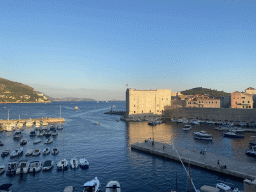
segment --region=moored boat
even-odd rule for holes
[[[50,130],[46,130],[44,134],[44,136],[49,137],[51,136],[51,131]]]
[[[203,140],[212,141],[213,138],[211,134],[207,134],[205,131],[202,131],[198,132],[194,132],[194,138],[196,139]]]
[[[81,168],[88,168],[89,166],[89,162],[83,157],[79,159],[79,164]]]
[[[46,139],[44,143],[47,144],[49,144],[53,142],[53,138],[49,138],[47,139]]]
[[[217,190],[218,189],[222,192],[222,191],[225,192],[239,192],[238,188],[236,188],[232,187],[232,188],[229,186],[223,183],[217,183],[216,186]]]
[[[39,161],[32,161],[31,163],[30,161],[29,170],[30,173],[36,172],[39,172],[42,168],[42,163]]]
[[[182,129],[185,131],[189,131],[190,130],[192,126],[190,125],[184,125]]]
[[[1,153],[1,157],[5,157],[9,155],[10,154],[10,150],[5,150]]]
[[[0,146],[4,146],[4,145],[0,140]]]
[[[119,182],[117,181],[109,181],[106,186],[106,188],[105,192],[121,192],[121,188]]]
[[[42,170],[44,171],[48,171],[48,170],[52,169],[53,165],[53,161],[51,160],[46,160],[43,165],[43,166]]]
[[[41,139],[37,139],[33,141],[33,144],[37,144],[41,142]]]
[[[16,170],[16,174],[25,173],[27,173],[29,168],[29,163],[27,159],[22,160],[20,161]]]
[[[225,137],[234,138],[244,138],[244,136],[236,133],[234,132],[226,132],[222,135]]]
[[[77,168],[78,168],[79,164],[78,160],[76,159],[78,158],[72,158],[70,161],[70,167],[74,169]]]
[[[93,180],[86,182],[83,186],[84,188],[83,192],[90,192],[94,191],[92,192],[97,192],[99,191],[100,183],[100,182],[97,178],[96,176]]]
[[[27,144],[27,139],[23,139],[20,143],[21,146],[22,144],[22,146]]]
[[[57,164],[57,169],[62,170],[68,169],[68,161],[65,159],[60,160]]]
[[[48,147],[43,150],[43,155],[46,155],[50,153],[50,148]]]
[[[0,185],[0,191],[3,192],[12,192],[11,186],[13,185],[9,183],[4,184]]]
[[[4,173],[5,171],[5,165],[1,165],[0,168],[0,174]]]
[[[10,176],[11,175],[15,175],[16,174],[17,164],[16,162],[10,162],[9,164],[8,162],[8,167],[6,173],[6,175]]]
[[[51,153],[53,154],[51,155],[56,155],[60,152],[59,151],[57,147],[55,147],[53,148]]]
[[[15,150],[10,153],[10,158],[17,157],[23,154],[23,147],[19,147],[21,148]]]
[[[36,132],[35,131],[31,131],[29,135],[32,136],[36,136]]]
[[[250,149],[246,151],[248,152],[244,153],[249,156],[256,157],[256,151],[255,150],[256,146],[254,146]]]
[[[32,156],[39,156],[41,153],[40,149],[35,149],[32,154]]]
[[[52,136],[57,136],[58,135],[58,131],[54,128],[51,132],[52,132]]]

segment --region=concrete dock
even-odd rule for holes
[[[16,123],[20,122],[25,123],[29,121],[31,121],[35,123],[37,121],[44,122],[42,121],[49,123],[61,123],[65,122],[65,119],[63,118],[57,118],[45,117],[45,118],[43,117],[41,118],[33,119],[29,118],[31,119],[17,119],[5,120],[1,120],[0,118],[0,125],[11,123]]]
[[[176,146],[174,147],[171,145],[166,144],[166,147],[163,149],[164,144],[159,142],[154,142],[154,146],[152,146],[152,142],[145,142],[141,143],[136,143],[131,145],[131,149],[163,157],[180,162],[179,155],[182,160],[184,164],[190,162],[190,164],[199,167],[209,170],[229,175],[234,176],[240,178],[254,180],[256,179],[256,168],[255,164],[250,162],[240,161],[236,159],[231,157],[227,157],[216,155],[212,153],[206,151],[204,155],[199,153],[200,151],[193,150],[180,147]],[[220,165],[225,165],[228,167],[225,169],[221,168]],[[219,159],[219,166],[217,163]]]

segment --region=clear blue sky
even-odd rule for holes
[[[164,88],[179,91],[196,87],[202,87],[223,90],[227,92],[242,91],[250,86],[256,88],[256,2],[248,0],[146,0],[101,0],[95,1],[75,0],[1,0],[0,8],[0,77],[26,84],[52,97],[90,97],[98,100],[115,99],[125,99],[126,83],[129,88],[144,89]]]

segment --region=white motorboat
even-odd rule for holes
[[[177,120],[173,118],[172,117],[171,122],[176,123],[177,121]]]
[[[68,161],[65,159],[60,160],[57,164],[57,169],[61,170],[68,169]]]
[[[49,144],[53,142],[53,138],[49,138],[47,139],[46,139],[44,143],[47,144]]]
[[[16,174],[24,173],[28,173],[29,167],[29,163],[27,159],[23,160],[20,161],[16,170]]]
[[[50,148],[48,147],[43,150],[43,155],[46,155],[50,153]]]
[[[33,127],[33,123],[34,125],[33,121],[27,121],[26,123],[26,127]]]
[[[21,128],[25,125],[21,122],[18,122],[16,126],[17,128]]]
[[[226,132],[222,135],[225,137],[236,138],[244,138],[244,136],[236,133],[237,132]]]
[[[117,181],[109,181],[106,186],[106,188],[105,192],[121,192],[121,188],[119,182]]]
[[[42,163],[39,161],[34,161],[30,162],[29,168],[29,172],[33,173],[34,172],[39,172],[42,168]]]
[[[41,142],[41,139],[37,139],[33,141],[33,144],[37,144]]]
[[[5,131],[8,132],[12,132],[14,130],[14,126],[10,124],[5,124],[4,127],[5,127]]]
[[[63,129],[63,125],[59,124],[61,125],[57,126],[57,130],[62,130]]]
[[[15,175],[16,174],[17,164],[16,162],[10,162],[9,164],[8,162],[8,167],[6,173],[6,175]]]
[[[36,129],[37,128],[40,127],[41,124],[40,121],[36,121],[35,124]]]
[[[5,165],[1,165],[0,168],[0,174],[4,173],[5,171]]]
[[[81,168],[88,168],[89,167],[89,163],[84,157],[79,159],[79,164]]]
[[[179,119],[175,122],[178,123],[183,123],[183,119]]]
[[[48,170],[52,169],[53,165],[53,161],[51,160],[46,160],[43,165],[43,166],[42,170],[44,171],[48,171]]]
[[[249,144],[252,145],[256,145],[256,136],[250,136]]]
[[[48,126],[48,122],[47,121],[43,121],[42,124],[43,127],[47,127]]]
[[[233,188],[235,187],[232,188],[229,186],[223,183],[217,183],[216,186],[216,188],[220,190],[220,191],[227,192],[238,192],[239,191],[238,188]]]
[[[21,148],[15,150],[10,153],[10,158],[16,157],[23,154],[23,147],[19,147]]]
[[[79,164],[77,158],[72,158],[70,161],[70,167],[74,169],[77,168],[78,168]]]
[[[100,182],[97,178],[96,176],[93,180],[86,182],[83,186],[84,188],[83,192],[90,192],[94,191],[92,192],[97,192],[99,191],[100,183]]]
[[[33,154],[33,149],[27,149],[26,153],[24,154],[27,156],[29,156]]]
[[[183,128],[184,131],[189,131],[190,130],[192,126],[190,125],[184,125]]]
[[[191,123],[193,125],[198,125],[200,122],[197,120],[192,120]]]
[[[51,155],[56,155],[60,152],[59,151],[57,147],[55,147],[53,148],[51,153],[53,154]]]
[[[246,155],[256,157],[256,151],[255,150],[256,146],[253,146],[251,149],[247,150],[246,154],[245,152]]]
[[[198,132],[194,132],[194,137],[195,139],[204,140],[212,141],[213,138],[211,134],[207,134],[205,131],[202,131]]]
[[[32,156],[39,156],[41,153],[40,149],[35,149],[32,154]]]

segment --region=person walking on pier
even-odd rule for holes
[[[217,164],[219,167],[220,165],[219,160],[218,159]]]

